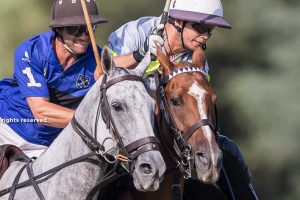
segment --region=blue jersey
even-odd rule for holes
[[[31,37],[16,48],[14,60],[14,74],[13,78],[6,78],[0,81],[0,117],[2,122],[6,122],[14,131],[27,141],[35,144],[39,144],[49,146],[61,131],[61,128],[50,127],[39,124],[34,117],[26,101],[26,97],[43,97],[48,98],[50,102],[72,109],[78,108],[77,107],[85,95],[95,82],[94,77],[94,71],[96,67],[96,63],[91,45],[85,54],[80,57],[74,64],[65,70],[60,64],[53,50],[52,43],[55,37],[54,31],[50,31]],[[41,120],[48,120],[46,119],[38,119]]]

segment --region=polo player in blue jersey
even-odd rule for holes
[[[29,157],[38,156],[49,146],[61,131],[70,121],[74,114],[74,110],[94,83],[97,71],[96,64],[82,8],[80,1],[64,0],[65,1],[57,0],[53,2],[52,13],[52,19],[50,23],[51,30],[31,37],[16,48],[14,59],[14,71],[13,78],[6,78],[0,81],[0,145],[5,144],[11,144],[15,145],[24,151]],[[91,22],[95,32],[97,24],[104,23],[108,21],[100,16],[95,1],[87,1],[86,3]]]

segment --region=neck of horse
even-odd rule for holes
[[[59,135],[50,146],[33,164],[34,175],[37,175],[64,163],[66,162],[84,155],[91,151],[83,141],[81,137],[76,133],[72,127],[71,122]],[[95,162],[87,162],[85,161],[71,165],[61,170],[51,178],[47,180],[47,184],[52,185],[53,188],[57,188],[57,184],[61,185],[63,182],[64,188],[71,188],[73,192],[72,196],[77,197],[74,195],[83,195],[90,191],[104,172],[106,167],[106,163],[102,161],[98,162],[99,158],[95,156],[89,161],[97,161]],[[90,134],[94,131],[91,125],[95,120],[98,103],[100,99],[99,89],[97,90],[90,91],[86,96],[76,111],[75,116],[80,125],[86,129]],[[99,124],[104,126],[100,129],[105,130],[105,126],[100,116]]]
[[[160,135],[160,149],[161,151],[167,167],[166,172],[167,173],[170,171],[177,171],[173,169],[176,168],[176,165],[170,154],[174,155],[175,157],[176,153],[174,149],[174,140],[172,137],[172,133],[170,133],[170,130],[167,122],[160,109],[159,109],[155,117],[156,118],[158,127],[157,128],[158,133],[156,133]]]
[[[157,195],[158,197],[162,195],[165,197],[162,199],[173,199],[173,185],[180,185],[180,199],[184,198],[183,197],[184,181],[184,179],[179,169],[177,168],[175,163],[170,154],[176,155],[176,153],[174,150],[174,140],[171,136],[170,130],[164,117],[162,116],[161,115],[162,119],[160,126],[163,130],[160,130],[161,134],[164,139],[165,145],[164,143],[161,147],[161,151],[167,167],[165,175],[163,180],[158,191],[157,190],[158,194]],[[165,192],[168,191],[170,192]]]
[[[133,196],[137,197],[134,199],[143,200],[147,200],[160,199],[169,200],[173,199],[173,195],[172,186],[174,182],[174,176],[176,176],[176,171],[173,171],[165,175],[163,180],[160,184],[160,186],[158,190],[153,192],[136,192],[136,194],[132,195],[133,194],[129,194],[129,196]],[[183,199],[184,180],[182,176],[180,174],[179,182],[175,184],[180,184],[180,195],[181,195],[179,199]],[[128,200],[128,198],[125,198],[121,200]]]

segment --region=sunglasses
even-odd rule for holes
[[[207,34],[212,35],[213,31],[217,28],[215,27],[217,26],[211,25],[200,23],[191,23],[191,25],[193,28],[194,29],[201,34],[204,34],[209,33]]]
[[[67,34],[72,35],[76,37],[80,37],[83,33],[87,33],[85,34],[89,35],[88,31],[87,26],[68,26],[63,28],[65,29],[65,30]],[[96,29],[96,25],[93,25],[92,27],[93,33]]]

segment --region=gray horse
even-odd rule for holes
[[[154,108],[154,100],[148,95],[144,86],[140,81],[129,80],[125,80],[116,83],[107,88],[106,95],[110,110],[111,116],[114,120],[115,127],[118,131],[121,141],[125,146],[145,137],[154,136],[153,128]],[[104,159],[100,159],[94,155],[89,162],[81,162],[68,166],[49,176],[42,182],[38,184],[38,186],[45,199],[86,199],[88,194],[96,184],[105,174],[108,164]],[[100,103],[102,93],[100,89],[103,77],[101,77],[90,90],[77,109],[75,114],[75,118],[84,129],[101,144],[110,155],[115,156],[120,152],[115,138],[111,133],[101,116],[102,110],[98,110]],[[70,123],[60,134],[47,150],[37,159],[31,163],[33,174],[38,175],[46,171],[70,160],[91,152],[91,150],[76,132]],[[157,190],[166,167],[162,157],[159,151],[150,150],[140,154],[135,161],[131,172],[134,182],[135,187],[141,191],[152,191]],[[134,74],[142,77],[144,71],[149,64],[150,60],[150,53],[147,53],[144,60],[133,70],[128,70],[115,67],[108,49],[104,48],[102,52],[102,65],[107,77],[107,81],[117,78],[126,74]],[[10,166],[1,179],[0,184],[0,190],[11,187],[14,180],[17,174],[24,164],[24,162],[15,161]],[[16,189],[15,199],[21,199],[33,200],[39,198],[32,186]],[[20,176],[19,183],[29,179],[25,169]],[[9,194],[0,197],[1,200],[8,199]]]

